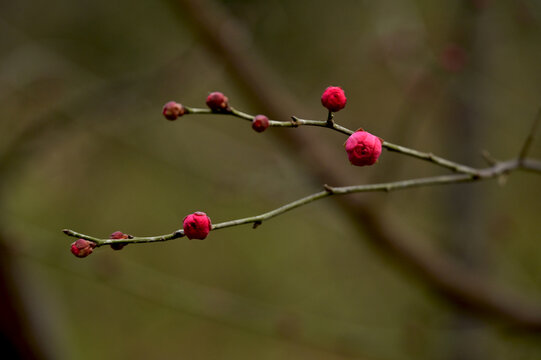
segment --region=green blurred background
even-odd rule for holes
[[[169,233],[180,227],[183,216],[196,210],[206,211],[215,223],[258,214],[322,189],[320,181],[311,177],[298,157],[285,149],[279,132],[303,131],[329,150],[329,158],[344,170],[344,185],[402,179],[443,173],[432,165],[385,152],[376,167],[351,168],[341,147],[346,138],[321,128],[272,129],[257,135],[244,120],[220,116],[187,116],[170,123],[161,116],[161,106],[170,99],[201,108],[209,91],[223,91],[235,107],[254,114],[263,112],[241,79],[203,34],[204,25],[188,11],[189,3],[218,16],[224,37],[244,45],[246,62],[265,65],[260,81],[273,80],[267,91],[287,98],[296,108],[281,109],[302,118],[325,119],[319,96],[328,85],[342,85],[348,97],[348,105],[335,119],[348,128],[364,128],[390,141],[483,167],[481,151],[485,149],[498,159],[516,157],[541,101],[541,4],[537,1],[439,1],[417,0],[356,1],[119,1],[0,1],[0,210],[3,295],[19,313],[0,311],[5,342],[29,350],[18,357],[61,359],[541,359],[541,343],[536,335],[503,330],[499,324],[461,312],[368,245],[329,198],[270,220],[254,231],[248,225],[212,232],[206,241],[180,240],[148,245],[130,245],[118,253],[102,247],[86,259],[77,259],[68,251],[72,240],[60,232],[64,227],[105,238],[116,229],[141,236]],[[541,300],[540,176],[514,172],[503,188],[496,181],[371,195],[381,208],[389,209],[438,248],[524,296]],[[541,158],[540,142],[533,146],[531,156]]]

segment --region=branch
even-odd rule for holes
[[[260,215],[227,221],[213,225],[211,230],[217,230],[225,228],[247,224],[254,224],[254,228],[260,225],[265,221],[294,209],[333,195],[343,195],[362,192],[373,192],[382,191],[387,192],[417,187],[479,181],[493,178],[510,172],[517,169],[528,169],[531,164],[541,165],[529,160],[521,164],[518,158],[509,161],[498,163],[493,166],[488,168],[475,170],[475,176],[467,174],[455,174],[413,179],[385,183],[339,187],[324,186],[325,190],[315,193],[289,203]],[[69,236],[88,240],[94,242],[97,247],[118,243],[119,244],[142,243],[162,242],[176,239],[184,236],[184,231],[181,229],[170,234],[147,237],[131,237],[127,239],[113,240],[115,239],[102,239],[80,233],[66,228],[63,232]]]
[[[393,260],[401,261],[409,267],[411,271],[431,289],[442,295],[444,300],[451,300],[471,309],[476,312],[502,319],[519,327],[541,329],[541,312],[538,306],[529,306],[524,299],[508,296],[499,296],[505,293],[501,288],[487,286],[488,280],[479,277],[439,253],[427,252],[417,247],[404,229],[398,230],[389,225],[390,220],[388,216],[384,218],[371,207],[361,203],[355,197],[339,197],[342,212],[350,216],[354,224],[365,226],[359,230],[370,237],[363,237]],[[209,0],[173,0],[178,6],[178,10],[201,37],[201,43],[216,56],[217,61],[226,65],[232,77],[244,92],[246,98],[251,99],[258,108],[269,114],[277,114],[282,118],[286,118],[292,109],[300,109],[299,104],[294,101],[294,97],[287,88],[278,83],[279,76],[262,59],[246,39],[246,29],[236,20],[235,16],[227,12],[221,3]],[[325,161],[326,151],[305,136],[304,132],[278,132],[278,136],[291,152],[305,161],[300,164],[321,182],[337,182],[344,178],[342,169],[334,163]],[[539,172],[541,168],[538,163],[527,169]],[[221,24],[228,24],[227,28]]]
[[[455,172],[473,175],[478,175],[475,169],[429,153],[423,152],[395,144],[389,142],[384,140],[381,145],[388,150],[413,157],[433,163],[440,166],[451,170]],[[291,121],[287,121],[269,120],[269,126],[274,127],[286,127],[313,126],[329,128],[338,132],[350,136],[354,131],[337,124],[331,117],[326,120],[311,120],[303,119],[293,116]],[[209,109],[187,107],[183,105],[186,111],[185,115],[192,114],[203,114],[228,115],[237,117],[251,122],[255,116],[240,111],[231,107],[229,112],[214,112]]]
[[[541,108],[540,108],[533,123],[529,133],[524,143],[519,156],[519,162],[523,162],[527,155],[535,138],[536,133],[540,123],[541,123]]]

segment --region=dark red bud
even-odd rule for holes
[[[180,104],[173,101],[170,101],[164,105],[162,112],[166,119],[171,120],[175,120],[186,113],[186,109]]]
[[[126,239],[131,238],[131,236],[127,234],[125,234],[120,231],[115,231],[110,235],[110,239],[114,239],[117,240],[122,239]],[[126,243],[114,243],[109,245],[114,250],[120,250],[127,245],[129,245]]]
[[[78,239],[73,243],[71,245],[71,252],[77,257],[82,258],[87,256],[91,254],[96,244],[93,242],[82,239]]]
[[[212,111],[217,112],[228,112],[229,110],[228,98],[222,93],[220,92],[213,92],[208,95],[206,102],[207,105]]]
[[[258,115],[253,118],[252,123],[252,128],[257,132],[262,132],[266,130],[269,126],[269,120],[267,116],[263,115]]]

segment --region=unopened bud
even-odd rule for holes
[[[87,240],[81,239],[77,240],[71,244],[71,252],[77,257],[81,258],[85,257],[89,255],[93,252],[93,250],[96,245],[95,243]]]
[[[177,103],[173,101],[170,101],[165,104],[163,108],[162,113],[164,115],[166,119],[171,120],[175,120],[186,113],[186,110],[182,104]]]
[[[214,112],[227,112],[231,109],[229,109],[228,99],[223,93],[219,92],[213,92],[208,95],[208,96],[206,100],[206,103],[209,108]]]
[[[110,235],[110,239],[114,239],[116,240],[123,239],[127,239],[131,238],[131,236],[127,234],[125,234],[120,231],[115,231]],[[129,245],[126,243],[114,243],[109,245],[114,250],[121,250],[124,246]]]
[[[203,212],[196,212],[186,216],[183,221],[183,226],[184,234],[190,239],[198,239],[202,240],[206,238],[212,227],[211,221],[209,217]]]
[[[351,135],[347,140],[345,144],[345,147],[350,163],[357,166],[373,165],[379,157],[382,151],[382,141],[380,138],[362,130],[360,130]]]
[[[257,132],[262,132],[266,130],[269,126],[269,120],[267,116],[263,115],[257,115],[253,118],[252,123],[252,128]]]
[[[344,90],[339,87],[331,86],[326,89],[322,95],[321,99],[322,105],[330,111],[336,112],[344,108],[346,104],[347,99],[345,95]]]

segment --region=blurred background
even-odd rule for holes
[[[223,91],[237,109],[287,120],[286,115],[325,120],[319,97],[329,84],[344,87],[349,103],[334,119],[350,129],[361,127],[389,141],[436,154],[477,167],[487,166],[480,153],[485,150],[499,160],[517,156],[541,102],[541,2],[524,0],[494,1],[484,0],[287,1],[201,0],[125,1],[0,1],[0,323],[2,348],[14,358],[37,359],[489,359],[540,359],[540,335],[509,330],[500,323],[461,310],[376,249],[329,197],[266,222],[256,230],[243,226],[212,232],[205,241],[180,240],[146,245],[129,245],[120,252],[101,247],[86,259],[75,258],[68,249],[73,240],[60,233],[64,227],[102,238],[117,230],[140,236],[164,234],[178,229],[185,214],[205,210],[215,223],[262,213],[319,190],[325,181],[337,186],[396,180],[447,173],[443,168],[384,151],[377,165],[367,168],[350,167],[342,147],[345,137],[321,128],[271,129],[258,135],[245,120],[222,116],[187,116],[171,123],[161,116],[162,105],[171,99],[192,107],[203,107],[210,91]],[[423,236],[418,245],[435,248],[454,260],[535,302],[541,300],[541,177],[516,171],[502,187],[497,181],[354,196],[370,199],[375,209],[396,214],[404,224]],[[318,174],[310,152],[297,151],[283,132],[301,132],[325,154],[337,172]],[[541,158],[541,144],[538,140],[529,155]]]

